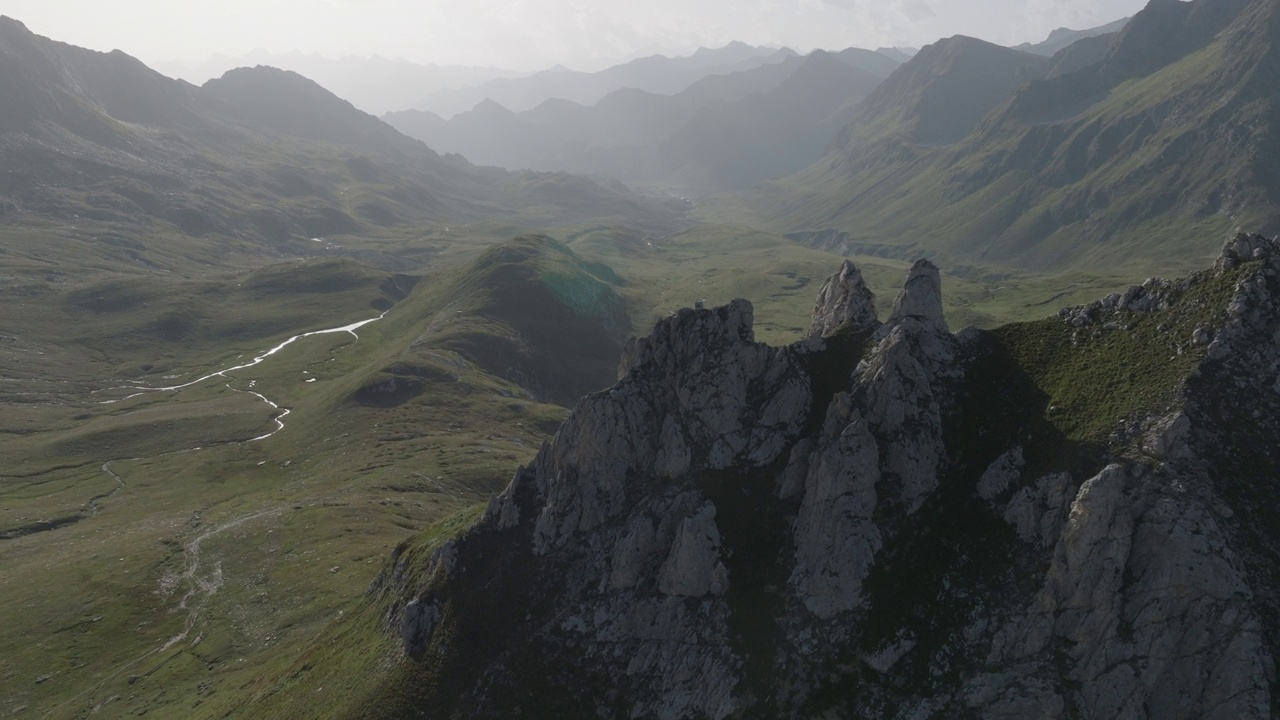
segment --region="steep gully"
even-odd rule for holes
[[[180,573],[168,580],[172,585],[185,584],[186,590],[178,604],[177,611],[185,611],[187,615],[181,631],[157,647],[121,665],[94,686],[75,698],[71,702],[95,693],[111,680],[150,658],[161,654],[189,637],[203,609],[224,582],[220,563],[209,573],[201,574],[202,559],[201,546],[209,539],[254,520],[279,513],[287,507],[298,505],[296,501],[283,506],[261,509],[235,516],[197,535],[183,544],[184,566]],[[300,339],[320,335],[349,333],[359,341],[358,329],[382,319],[386,315],[385,311],[376,317],[337,327],[297,334],[255,357],[252,361],[207,374],[189,382],[163,387],[133,385],[120,388],[133,393],[122,398],[104,401],[99,404],[113,404],[150,393],[161,392],[175,393],[218,377],[227,379],[226,387],[234,392],[254,395],[275,410],[281,410],[280,405],[255,390],[240,390],[230,385],[235,379],[229,374],[257,366]],[[112,465],[125,459],[114,459],[104,463],[100,469],[115,481],[116,487],[89,500],[77,516],[64,523],[48,523],[32,532],[56,529],[97,514],[103,501],[111,498],[127,486],[123,477],[112,469]],[[285,429],[284,418],[292,412],[286,408],[271,418],[276,426],[272,431],[234,444],[246,444],[265,440]],[[155,456],[156,458],[200,451],[201,446]],[[114,698],[109,698],[93,707],[95,712]],[[127,458],[132,462],[149,458]]]

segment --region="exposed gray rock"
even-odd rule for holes
[[[1269,717],[1265,656],[1260,637],[1261,624],[1250,608],[1250,594],[1239,565],[1215,521],[1196,503],[1154,492],[1120,466],[1114,464],[1084,484],[1072,506],[1070,518],[1057,545],[1045,585],[1025,616],[997,633],[987,663],[1023,669],[1009,676],[1010,687],[1020,687],[1031,668],[1059,662],[1058,641],[1065,641],[1070,680],[1081,684],[1077,696],[1066,699],[1091,717]]]
[[[629,522],[621,540],[615,545],[612,557],[609,589],[615,590],[632,588],[640,584],[646,574],[651,573],[653,563],[657,550],[657,540],[654,521],[645,514],[636,514]]]
[[[1017,482],[1025,463],[1021,446],[1015,446],[990,465],[980,478],[977,487],[977,495],[985,500],[991,501],[1002,495]]]
[[[909,634],[904,633],[899,635],[894,641],[885,645],[874,652],[865,655],[861,658],[867,666],[882,674],[887,673],[903,658],[917,646],[917,640]]]
[[[687,597],[701,597],[709,594],[722,595],[728,589],[728,572],[720,558],[720,535],[715,523],[715,506],[708,502],[694,515],[682,521],[667,559],[658,574],[658,589],[665,594]]]
[[[826,337],[843,328],[855,332],[871,330],[879,325],[874,303],[874,295],[866,286],[859,269],[850,260],[844,260],[840,270],[828,279],[820,291],[813,313],[813,320],[809,333],[810,337]]]
[[[441,616],[440,609],[436,604],[418,599],[414,599],[404,607],[401,629],[401,637],[405,653],[409,655],[418,655],[425,649],[430,642]]]
[[[869,425],[880,441],[882,450],[882,474],[892,477],[901,487],[899,498],[911,515],[937,486],[939,472],[944,453],[942,431],[942,384],[964,375],[954,362],[957,343],[941,324],[919,315],[907,314],[890,320],[878,333],[878,343],[853,374],[851,393],[863,408]],[[928,293],[928,272],[918,273],[913,270],[916,292]],[[905,305],[917,307],[924,303],[910,300]]]
[[[1073,327],[1080,328],[1089,327],[1101,323],[1105,329],[1112,330],[1128,329],[1128,324],[1119,318],[1125,313],[1140,313],[1159,312],[1165,310],[1176,293],[1182,289],[1181,284],[1158,278],[1149,278],[1141,285],[1132,286],[1121,293],[1113,293],[1100,300],[1081,307],[1065,308],[1059,311],[1058,316]],[[1103,318],[1115,318],[1109,322]]]
[[[1016,493],[1007,506],[1003,516],[1017,531],[1019,538],[1024,542],[1051,547],[1059,536],[1078,488],[1068,473],[1055,473],[1040,478],[1034,487],[1025,487]]]
[[[629,473],[655,471],[667,478],[680,477],[698,460],[713,470],[744,463],[762,466],[774,462],[797,437],[807,417],[811,400],[811,380],[798,369],[794,353],[753,342],[751,304],[743,300],[718,309],[686,309],[659,323],[650,337],[627,343],[628,366],[624,379],[613,389],[584,398],[557,435],[557,442],[539,454],[532,471],[546,500],[538,511],[535,549],[540,555],[581,532],[588,532],[626,511],[626,479]],[[516,515],[510,493],[489,509],[489,516]],[[755,401],[756,395],[769,399],[762,405]]]
[[[913,264],[904,287],[896,299],[889,317],[889,322],[908,317],[916,317],[933,324],[945,331],[947,326],[943,313],[940,271],[931,262],[922,259]]]
[[[1275,239],[1269,239],[1263,236],[1239,233],[1226,243],[1216,263],[1216,268],[1229,270],[1238,267],[1241,262],[1253,259],[1259,259],[1273,257],[1277,254],[1277,243]]]
[[[807,464],[809,468],[803,499],[794,532],[795,559],[790,578],[791,587],[806,608],[818,617],[826,619],[857,606],[863,581],[882,543],[880,533],[872,518],[877,504],[876,484],[880,478],[880,460],[877,444],[865,420],[855,415],[833,443],[814,454]]]
[[[1162,421],[1150,432],[1144,445],[1144,450],[1153,457],[1160,460],[1165,460],[1181,458],[1188,456],[1190,452],[1186,442],[1191,433],[1192,428],[1190,419],[1183,413],[1178,413]]]

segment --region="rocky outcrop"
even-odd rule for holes
[[[1270,562],[1280,549],[1280,490],[1273,490],[1280,410],[1280,252],[1270,240],[1234,239],[1216,268],[1179,283],[1155,280],[1059,318],[956,338],[946,330],[937,268],[917,262],[883,326],[855,267],[848,263],[822,288],[810,339],[783,349],[755,343],[749,303],[679,311],[627,346],[620,383],[582,400],[558,434],[489,506],[480,524],[436,552],[425,573],[387,576],[379,587],[395,599],[389,617],[413,657],[432,658],[423,697],[437,717],[503,717],[518,714],[666,718],[709,717],[1270,718],[1280,594]],[[1084,409],[1053,396],[1106,377],[1106,367],[1045,359],[1044,346],[1105,359],[1118,342],[1117,378],[1149,385]],[[1171,338],[1188,371],[1137,378],[1124,359],[1150,345],[1147,332]],[[1120,412],[1118,430],[1098,430],[1086,412]],[[1259,447],[1255,463],[1233,443],[1242,437]],[[1212,333],[1211,344],[1196,346],[1189,336],[1200,326]]]
[[[845,259],[839,271],[826,281],[819,294],[813,313],[813,320],[809,333],[809,337],[824,337],[843,329],[852,332],[861,332],[873,329],[879,325],[874,303],[874,295],[865,284],[860,271],[851,261]]]
[[[1034,686],[1057,706],[1073,706],[1089,717],[1269,717],[1268,669],[1261,627],[1241,565],[1211,513],[1198,503],[1150,493],[1123,465],[1113,465],[1084,483],[1072,504],[1068,521],[1057,542],[1045,582],[1027,612],[997,632],[987,662],[1011,669],[1002,675],[977,677],[968,687],[970,698],[1026,696]],[[1042,688],[1066,680],[1079,684],[1080,691],[1070,698]],[[993,703],[997,715],[1013,717],[1018,708]]]
[[[790,589],[807,610],[819,618],[828,619],[857,606],[861,596],[861,586],[884,540],[873,519],[879,499],[876,489],[880,476],[879,446],[864,418],[852,411],[846,417],[836,414],[825,430],[823,447],[811,453],[804,461],[809,466],[794,532],[794,558],[789,580]]]
[[[926,260],[919,260],[911,268],[906,282],[902,290],[895,300],[890,316],[890,321],[908,317],[915,317],[945,330],[947,326],[943,313],[941,289],[941,277],[938,268]]]

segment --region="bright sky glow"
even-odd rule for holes
[[[718,47],[732,40],[800,49],[923,45],[949,35],[964,34],[1003,44],[1042,40],[1053,28],[1091,28],[1134,13],[1144,5],[1144,0],[305,0],[0,0],[0,13],[20,20],[36,33],[96,50],[121,49],[149,63],[177,60],[200,60],[214,54],[237,56],[258,48],[281,54],[295,50],[334,57],[373,54],[425,63],[459,64],[533,70],[559,63],[577,69],[593,70],[624,59],[656,53],[684,55],[701,46]]]

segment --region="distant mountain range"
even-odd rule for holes
[[[774,176],[795,172],[817,160],[850,116],[854,104],[873,89],[899,65],[882,53],[850,48],[837,54],[818,51],[804,57],[793,55],[746,70],[705,76],[679,93],[669,95],[629,88],[616,91],[590,106],[565,100],[549,100],[532,109],[516,114],[490,98],[450,120],[420,110],[385,115],[391,125],[443,152],[456,152],[477,163],[515,169],[558,170],[607,176],[627,182],[660,185],[687,195],[745,188]]]
[[[721,48],[711,49],[703,48],[688,56],[674,58],[658,55],[641,58],[596,72],[573,71],[559,66],[519,78],[499,78],[471,87],[442,90],[427,94],[412,107],[447,118],[471,110],[486,100],[492,101],[513,112],[530,110],[553,98],[585,105],[594,104],[617,90],[630,89],[659,94],[676,94],[708,75],[730,73],[779,62],[796,54],[793,50],[751,46],[737,41]]]
[[[1057,29],[1043,42],[983,58],[963,56],[965,49],[941,47],[911,65],[911,70],[860,110],[859,103],[900,65],[920,55],[915,49],[848,50],[802,56],[786,51],[770,56],[741,43],[683,58],[648,58],[593,74],[550,71],[526,78],[498,80],[451,93],[476,105],[451,117],[418,109],[389,113],[383,119],[398,129],[440,151],[461,154],[475,163],[513,169],[555,170],[603,176],[688,196],[739,190],[798,171],[819,160],[855,115],[874,116],[885,129],[909,123],[925,145],[955,142],[1002,99],[1027,80],[1066,73],[1097,61],[1127,18],[1101,27],[1083,30]],[[710,73],[677,93],[657,79],[683,77],[694,68]],[[929,68],[957,63],[942,87],[917,74],[916,68]],[[593,101],[595,90],[617,86],[611,93]],[[769,62],[727,73],[723,69],[763,61]],[[519,110],[537,98],[547,98],[535,106]]]
[[[1015,47],[1015,49],[1040,55],[1051,56],[1063,49],[1083,39],[1120,32],[1131,18],[1123,18],[1094,28],[1082,30],[1075,30],[1063,27],[1056,29],[1050,33],[1046,40],[1039,43],[1024,43]]]
[[[917,51],[855,49],[801,55],[738,43],[680,58],[647,57],[593,74],[553,70],[523,78],[498,78],[464,90],[486,98],[453,119],[422,111],[391,112],[383,123],[296,73],[262,67],[233,70],[201,87],[166,78],[123,53],[97,54],[35,36],[15,20],[0,21],[0,162],[0,212],[4,219],[80,217],[120,232],[238,239],[219,253],[280,253],[310,238],[499,218],[521,229],[597,221],[673,228],[676,207],[633,194],[615,180],[690,196],[768,186],[704,205],[703,217],[751,221],[782,233],[835,231],[850,249],[901,257],[928,252],[961,266],[1044,269],[1122,265],[1155,246],[1190,265],[1198,263],[1201,239],[1246,223],[1265,231],[1276,224],[1272,100],[1265,81],[1272,63],[1269,5],[1245,0],[1156,0],[1133,19],[1083,31],[1057,31],[1029,52],[960,36]],[[145,252],[98,245],[95,252],[172,266],[186,261],[209,262],[208,250],[172,244]]]
[[[537,228],[628,217],[632,223],[671,217],[671,208],[633,195],[624,188],[561,174],[515,174],[474,167],[459,156],[441,156],[296,73],[264,67],[236,69],[199,87],[163,76],[122,52],[96,53],[36,36],[18,21],[0,17],[0,201],[0,224],[28,226],[52,223],[61,229],[57,242],[68,246],[31,254],[56,265],[68,259],[170,269],[226,265],[256,258],[314,251],[309,238],[389,232],[398,227],[426,228],[484,219]]]
[[[259,49],[241,56],[216,55],[200,62],[165,62],[152,64],[154,69],[171,77],[183,79],[198,85],[236,68],[266,66],[296,72],[314,81],[365,112],[377,115],[414,106],[423,96],[445,90],[473,86],[498,78],[515,78],[522,74],[516,71],[496,68],[451,65],[421,64],[378,56],[331,58],[296,51],[282,54]]]
[[[834,229],[847,234],[847,248],[899,257],[942,256],[952,265],[1036,269],[1147,267],[1155,256],[1165,264],[1201,265],[1223,235],[1241,226],[1280,232],[1276,78],[1280,63],[1280,8],[1266,0],[1154,0],[1116,33],[1083,38],[1049,58],[961,37],[947,39],[926,48],[899,69],[861,105],[831,153],[802,173],[724,202],[714,213],[750,217],[784,231]]]

